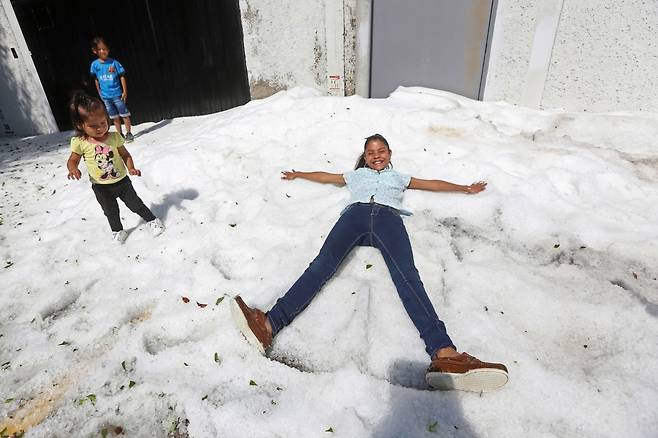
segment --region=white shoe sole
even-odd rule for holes
[[[257,348],[260,353],[265,357],[266,353],[262,344],[255,335],[249,327],[248,322],[245,316],[240,307],[234,298],[231,298],[231,313],[234,323],[240,332],[249,344]]]
[[[458,373],[428,372],[426,375],[426,382],[431,387],[440,390],[456,390],[478,392],[485,392],[497,390],[506,384],[508,380],[508,375],[505,371],[497,369],[485,368],[472,370],[462,374]]]
[[[151,231],[153,237],[157,237],[162,234],[165,230],[166,229],[163,223],[156,218],[152,221],[146,223],[147,228]],[[156,220],[160,223],[154,226]]]
[[[113,243],[116,244],[123,245],[126,240],[128,236],[127,232],[124,231],[123,235],[119,235],[119,237],[117,237],[113,236]]]

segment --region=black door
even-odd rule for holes
[[[118,60],[125,68],[128,87],[128,105],[133,123],[162,120],[168,118],[212,113],[244,104],[250,100],[244,53],[243,39],[238,0],[116,0],[108,3],[86,0],[11,0],[56,120],[61,131],[70,129],[67,106],[71,91],[82,88],[96,95],[95,87],[89,75],[89,67],[95,57],[91,51],[91,40],[96,36],[104,36],[110,48],[110,56]]]

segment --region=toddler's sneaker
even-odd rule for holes
[[[112,239],[114,243],[121,244],[125,241],[128,235],[126,231],[125,230],[121,230],[112,233]]]
[[[154,220],[147,222],[147,226],[150,228],[152,233],[154,237],[158,236],[164,232],[165,231],[165,227],[164,225],[159,218],[154,219]]]
[[[445,358],[433,358],[426,376],[426,381],[430,387],[441,390],[458,390],[478,392],[483,392],[492,391],[500,388],[506,384],[508,380],[508,373],[505,365],[497,363],[490,363],[484,362],[464,352],[455,357]]]
[[[134,137],[132,133],[131,132],[127,132],[125,135],[125,141],[126,143],[130,143],[134,141]]]

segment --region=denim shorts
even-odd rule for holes
[[[104,103],[110,119],[115,119],[118,117],[130,117],[130,112],[125,103],[120,96],[110,98],[104,98],[102,99]]]

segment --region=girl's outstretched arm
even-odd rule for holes
[[[460,185],[440,180],[425,180],[412,177],[408,186],[409,189],[425,190],[439,192],[461,192],[467,194],[476,194],[486,189],[487,183],[484,181],[480,181],[467,185]]]
[[[281,171],[282,175],[281,178],[287,180],[293,180],[297,178],[300,178],[315,182],[329,184],[335,184],[340,186],[345,185],[343,174],[335,174],[324,172],[302,172],[291,170],[293,171]]]

